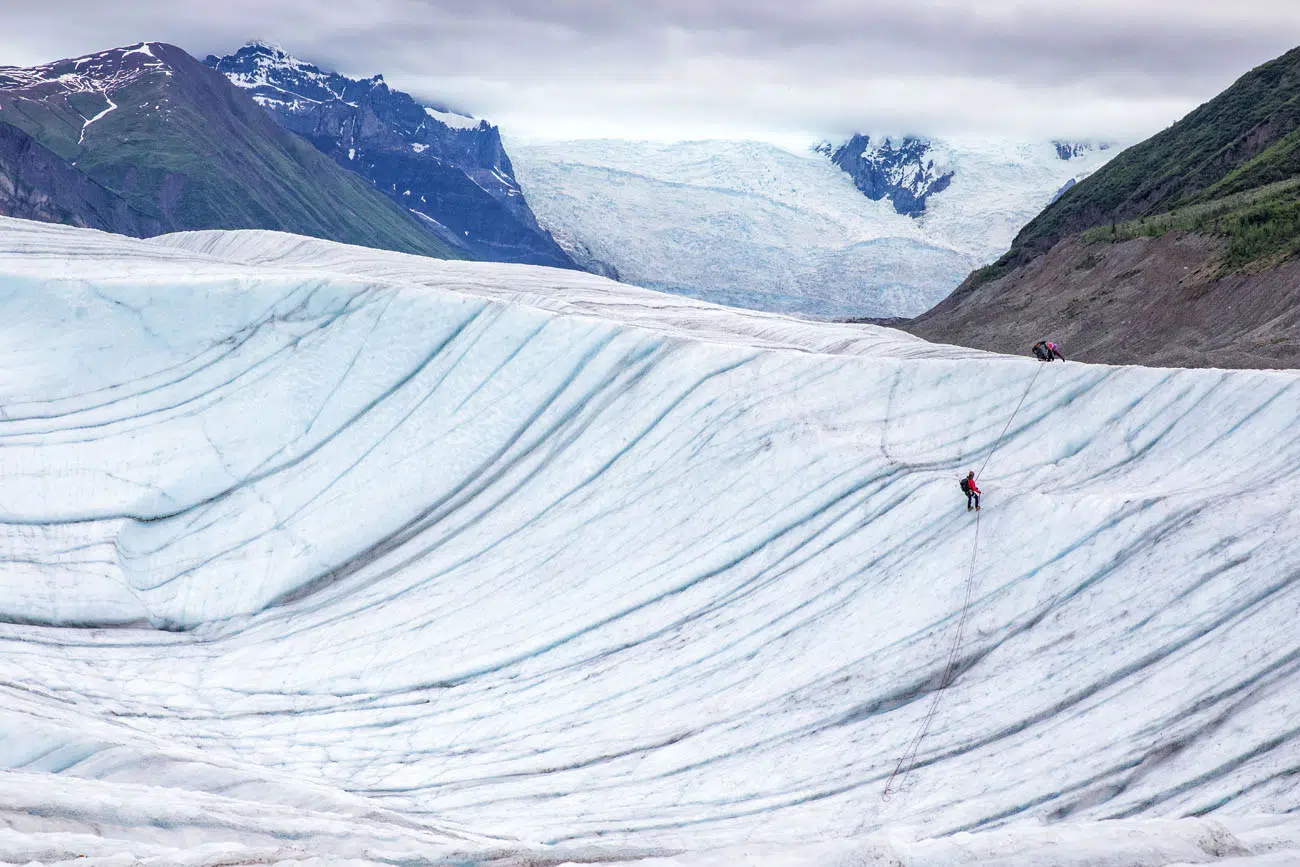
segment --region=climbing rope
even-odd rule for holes
[[[1037,367],[1036,371],[1030,383],[998,438],[989,454],[986,458],[977,477],[981,477],[993,455],[997,450],[1032,389],[1039,375],[1044,368],[1044,364],[1040,363]]]
[[[942,676],[932,695],[931,701],[919,727],[890,776],[882,794],[882,799],[888,801],[893,794],[900,790],[916,764],[919,749],[935,718],[943,693],[955,678],[959,660],[959,654],[969,616],[973,595],[975,571],[977,562],[980,526],[980,513],[977,508],[975,532],[965,590],[965,596],[954,637]],[[1040,364],[1020,400],[986,458],[977,477],[982,476],[1032,389],[1043,368]]]

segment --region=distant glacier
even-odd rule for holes
[[[539,220],[581,266],[639,285],[740,307],[825,318],[912,316],[942,300],[972,271],[1004,253],[1016,233],[1067,185],[1092,172],[1115,154],[1115,149],[1046,141],[1030,143],[994,141],[894,140],[858,136],[838,147],[827,145],[800,152],[752,141],[703,141],[668,144],[624,141],[510,142],[516,174]]]

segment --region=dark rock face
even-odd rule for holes
[[[1061,160],[1067,161],[1093,151],[1106,151],[1110,149],[1111,145],[1107,143],[1070,142],[1057,140],[1052,142]]]
[[[574,263],[537,222],[519,188],[496,126],[452,113],[439,106],[423,106],[405,93],[390,89],[381,76],[358,80],[322,70],[264,44],[254,43],[227,57],[208,56],[205,63],[245,90],[285,128],[300,135],[340,165],[362,176],[401,206],[418,215],[441,238],[477,259],[575,268]]]
[[[135,211],[126,201],[95,182],[17,127],[0,122],[0,215],[57,223],[139,237],[157,234],[160,230],[159,223]]]
[[[948,188],[955,172],[938,170],[930,154],[930,142],[909,136],[898,143],[888,139],[873,145],[869,136],[858,134],[836,149],[824,144],[818,149],[852,177],[857,188],[873,200],[889,199],[898,213],[916,218],[925,212],[927,198]]]

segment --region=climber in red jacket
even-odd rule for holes
[[[960,483],[962,492],[966,494],[968,499],[967,507],[969,512],[972,508],[975,510],[980,510],[980,496],[981,492],[976,484],[974,471],[970,471],[967,477],[963,478]]]

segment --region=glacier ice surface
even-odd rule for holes
[[[1297,378],[1294,373],[1051,365],[926,343],[890,329],[811,322],[721,307],[562,270],[423,259],[267,232],[194,232],[147,241],[6,219],[0,233],[0,863],[415,863],[621,861],[663,865],[746,864],[1296,864],[1300,713]],[[957,474],[984,462],[1020,399],[1025,402],[984,473],[973,601],[957,670],[902,793],[882,801],[883,784],[920,723],[950,648],[977,526],[956,489]]]

